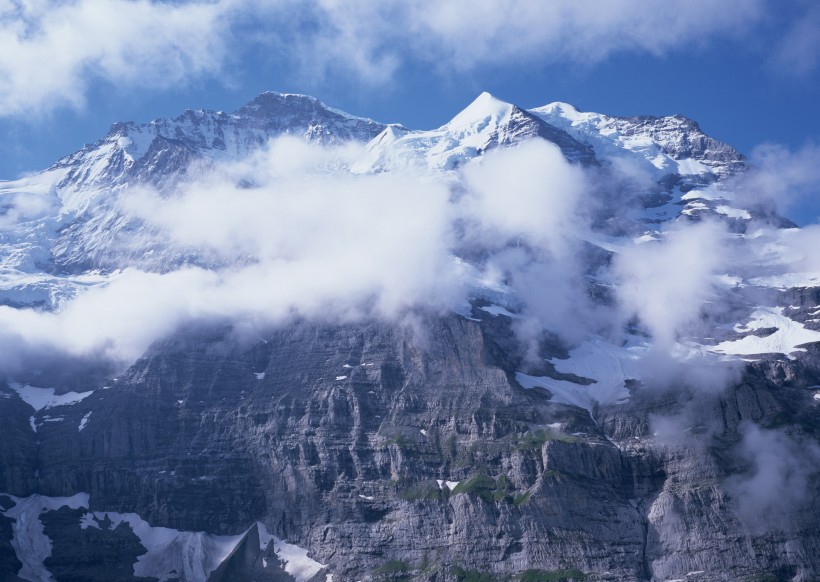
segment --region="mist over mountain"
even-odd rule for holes
[[[528,111],[484,92],[449,122],[434,130],[417,130],[348,115],[308,96],[267,92],[233,113],[188,110],[177,118],[113,125],[107,135],[37,173],[0,185],[0,413],[7,435],[0,443],[0,580],[267,580],[271,581],[418,580],[814,580],[820,577],[818,474],[820,470],[820,228],[798,228],[778,210],[817,178],[807,155],[768,148],[749,160],[683,116],[618,118],[555,102]]]

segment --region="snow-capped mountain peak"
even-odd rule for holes
[[[630,164],[644,168],[652,183],[646,191],[633,191],[629,209],[636,214],[618,217],[618,232],[636,231],[682,216],[696,218],[707,213],[742,223],[752,216],[713,186],[744,168],[743,159],[735,150],[705,135],[695,123],[681,116],[623,118],[583,112],[566,103],[553,103],[529,111],[484,92],[446,124],[431,130],[413,130],[347,114],[306,95],[265,92],[234,112],[187,110],[174,119],[156,119],[147,123],[115,123],[104,138],[62,159],[46,171],[14,182],[0,183],[0,193],[12,209],[21,196],[38,199],[39,214],[15,212],[19,222],[7,223],[0,264],[14,273],[82,273],[91,268],[111,270],[134,264],[144,269],[161,269],[194,259],[188,251],[172,248],[143,231],[133,219],[123,215],[117,197],[133,185],[144,184],[168,193],[195,168],[245,157],[279,135],[295,135],[311,143],[330,144],[351,141],[367,143],[366,153],[350,167],[354,174],[405,170],[425,173],[452,172],[492,150],[539,137],[558,146],[566,159],[573,164],[608,167],[614,160],[628,159]],[[21,283],[10,276],[7,290],[27,303],[59,304],[43,279],[36,279],[37,293],[18,293]],[[120,234],[133,243],[130,256],[123,256]],[[140,232],[138,245],[133,235]]]
[[[187,110],[176,118],[155,120],[142,124],[131,122],[113,124],[108,134],[95,144],[89,145],[57,162],[51,169],[64,171],[64,175],[58,186],[61,191],[88,191],[136,182],[161,183],[171,177],[183,174],[194,160],[213,160],[239,158],[260,147],[279,134],[299,136],[310,142],[326,144],[353,140],[367,141],[379,134],[386,126],[373,120],[354,116],[326,106],[316,98],[301,95],[265,92],[233,113],[205,110]],[[92,201],[86,197],[69,196],[66,202],[72,211],[83,212]]]
[[[503,101],[486,92],[482,92],[477,98],[444,126],[456,131],[460,128],[471,128],[484,122],[488,124],[492,123],[499,124],[509,120],[510,115],[517,107],[509,103]]]
[[[369,145],[371,156],[356,166],[356,170],[361,172],[408,168],[427,168],[431,170],[452,170],[496,147],[512,145],[533,138],[542,138],[557,145],[568,160],[588,165],[597,163],[591,147],[575,139],[565,131],[552,125],[518,106],[501,100],[485,91],[452,119],[437,129],[420,131],[394,132],[380,136]]]

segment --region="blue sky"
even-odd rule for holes
[[[431,128],[446,122],[483,90],[527,108],[563,100],[583,109],[618,115],[682,113],[698,121],[706,132],[752,156],[759,144],[778,143],[810,165],[820,137],[820,5],[811,0],[551,0],[462,0],[402,2],[395,0],[224,0],[161,2],[145,0],[0,0],[0,113],[0,178],[7,179],[51,165],[56,159],[102,137],[113,122],[177,115],[186,108],[234,110],[264,90],[307,93],[346,111],[416,128]],[[814,222],[820,214],[820,202],[815,202],[819,180],[808,167],[798,180],[800,193],[785,211],[800,223]]]

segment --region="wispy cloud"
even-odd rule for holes
[[[820,64],[820,7],[813,3],[807,3],[806,8],[794,20],[789,26],[781,41],[776,45],[771,58],[771,65],[780,73],[784,73],[797,77],[806,77],[815,72]]]
[[[30,112],[46,112],[61,106],[82,107],[92,81],[100,80],[132,87],[163,89],[194,78],[219,73],[225,60],[225,51],[230,32],[229,14],[230,6],[224,2],[192,2],[179,4],[146,0],[76,0],[70,1],[38,0],[10,1],[0,2],[0,110],[5,117]]]
[[[742,439],[737,448],[737,457],[747,465],[744,473],[734,475],[727,480],[726,486],[732,495],[742,518],[752,530],[788,529],[794,522],[794,513],[806,501],[810,481],[820,462],[820,448],[816,442],[803,438],[791,436],[781,431],[763,429],[754,424],[747,424],[742,427],[743,432]]]
[[[307,3],[290,0],[195,0],[171,3],[154,0],[5,0],[0,6],[0,115],[11,116],[32,112],[47,112],[62,106],[82,107],[93,83],[101,81],[123,88],[164,89],[194,80],[225,75],[227,63],[234,63],[246,51],[271,46],[293,75],[318,79],[333,75],[348,76],[372,85],[391,82],[403,65],[413,62],[434,66],[450,74],[511,61],[595,63],[621,51],[659,55],[720,37],[742,35],[760,22],[766,12],[766,0],[728,0],[719,4],[706,0],[671,0],[661,3],[647,3],[640,0],[557,0],[543,4],[524,0],[434,1],[317,0]]]
[[[615,258],[614,273],[619,283],[617,293],[626,318],[637,316],[664,350],[670,350],[682,334],[691,333],[700,320],[705,301],[715,296],[717,290],[715,275],[721,273],[730,259],[727,254],[714,252],[715,248],[725,248],[727,234],[724,226],[716,222],[690,224],[683,222],[670,229],[660,241],[641,242],[625,249]]]
[[[378,38],[365,33],[366,23],[375,21],[387,29],[385,19],[405,24],[397,32],[416,55],[429,59],[442,59],[459,69],[469,69],[480,65],[504,62],[512,58],[547,60],[597,61],[619,51],[639,51],[658,55],[682,45],[705,41],[715,35],[733,34],[743,30],[763,15],[764,2],[760,0],[738,0],[719,4],[698,0],[690,1],[674,0],[660,4],[648,4],[639,0],[626,0],[575,2],[571,0],[559,0],[547,3],[535,3],[524,0],[497,0],[436,2],[429,0],[414,3],[388,2],[389,10],[384,10],[384,4],[365,0],[353,3],[360,17],[353,19],[331,19],[343,27],[355,27],[376,45],[386,45],[390,38],[377,30]],[[331,15],[347,9],[348,3],[324,1],[321,6]]]
[[[798,150],[793,151],[779,144],[764,144],[757,147],[752,152],[749,171],[737,177],[729,187],[736,191],[744,203],[751,206],[757,205],[774,209],[785,215],[792,207],[805,203],[820,194],[820,146],[809,142]]]

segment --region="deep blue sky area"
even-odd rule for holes
[[[434,128],[446,122],[484,90],[526,108],[565,100],[583,110],[626,116],[683,114],[697,121],[705,132],[748,155],[761,143],[779,143],[794,151],[820,142],[820,55],[820,17],[820,10],[805,0],[790,0],[775,4],[761,0],[728,0],[727,5],[734,4],[754,15],[742,23],[731,23],[690,43],[686,37],[699,34],[698,23],[682,31],[679,39],[659,49],[657,41],[635,41],[638,46],[620,47],[615,36],[602,37],[614,47],[590,59],[573,52],[560,56],[561,40],[547,41],[534,37],[532,49],[518,47],[449,67],[446,56],[459,48],[432,50],[425,43],[391,50],[389,26],[375,40],[371,58],[377,62],[382,51],[393,50],[397,61],[390,74],[374,81],[367,65],[345,66],[344,46],[337,47],[341,54],[314,70],[307,48],[289,52],[273,41],[277,28],[271,24],[256,41],[246,20],[239,23],[247,29],[239,40],[227,32],[219,66],[196,70],[197,46],[178,58],[183,68],[170,71],[180,79],[159,83],[148,64],[134,75],[81,54],[73,81],[79,87],[80,100],[41,99],[44,104],[28,107],[25,83],[0,98],[7,110],[0,115],[0,179],[9,179],[47,167],[58,158],[102,137],[113,122],[176,116],[188,107],[233,111],[264,90],[311,94],[339,109],[387,122],[398,122],[415,129]],[[809,196],[790,211],[799,223],[814,222],[820,211]],[[0,62],[0,78],[16,64],[9,55]],[[20,61],[24,59],[35,37],[20,40]],[[299,30],[311,35],[313,15],[307,14]],[[29,16],[45,29],[50,12]],[[366,0],[355,1],[356,10],[375,10]],[[333,12],[316,19],[346,21]],[[315,48],[318,41],[311,46],[323,59],[328,47]],[[45,83],[42,91],[60,92],[64,87],[51,88]],[[298,42],[293,32],[280,43]],[[640,4],[641,0],[618,0],[624,5]],[[583,21],[569,23],[584,32]],[[790,51],[782,48],[788,41],[796,45]],[[58,36],[51,49],[60,48]],[[457,41],[457,24],[451,26]],[[91,0],[75,0],[78,6]],[[126,6],[131,0],[116,0]],[[790,54],[799,65],[792,66]]]

